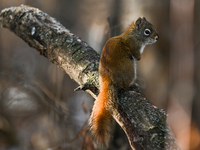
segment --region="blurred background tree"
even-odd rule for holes
[[[18,6],[22,4],[29,5],[38,8],[52,16],[62,23],[65,27],[88,43],[93,48],[100,53],[107,39],[123,32],[127,26],[139,16],[144,16],[157,28],[160,38],[158,42],[146,48],[141,60],[138,63],[138,82],[142,90],[155,105],[163,109],[169,114],[168,121],[175,135],[182,150],[196,150],[200,149],[200,137],[199,133],[200,121],[200,108],[200,74],[200,49],[200,38],[199,34],[200,26],[200,2],[196,0],[179,0],[175,1],[164,0],[158,1],[154,0],[150,1],[146,0],[106,0],[98,1],[86,0],[82,1],[76,0],[17,0],[0,0],[0,10],[13,6]],[[32,149],[45,149],[49,148],[56,149],[83,149],[84,143],[90,143],[90,139],[85,139],[87,120],[89,117],[93,103],[93,99],[85,92],[72,92],[78,85],[74,82],[59,68],[41,55],[35,50],[31,48],[21,39],[6,29],[0,28],[0,149],[15,149],[19,150]],[[114,133],[115,142],[112,143],[111,149],[122,150],[130,149],[129,144],[122,130]],[[94,149],[93,145],[87,145],[87,149]]]

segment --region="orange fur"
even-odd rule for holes
[[[108,102],[111,97],[108,96],[110,95],[109,93],[111,89],[109,89],[109,83],[104,80],[104,82],[102,82],[101,89],[101,91],[98,97],[95,101],[93,108],[92,114],[90,118],[89,122],[91,129],[92,134],[97,142],[99,143],[97,144],[106,145],[107,147],[110,137],[111,127],[112,121],[112,117],[110,111],[108,107]]]

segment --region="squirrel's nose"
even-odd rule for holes
[[[159,38],[158,34],[156,37],[155,35],[155,37],[156,42]]]

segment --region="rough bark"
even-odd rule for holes
[[[100,56],[85,42],[68,30],[57,21],[45,13],[35,8],[23,5],[4,9],[0,14],[0,21],[2,26],[9,29],[26,42],[32,47],[39,51],[41,55],[46,57],[55,64],[61,68],[74,80],[81,86],[77,89],[85,90],[95,98],[98,93],[99,84],[98,81],[98,64]],[[171,150],[179,149],[177,145],[176,140],[171,130],[166,121],[166,113],[152,104],[144,94],[137,88],[135,88],[119,91],[119,98],[118,107],[114,110],[113,115],[114,118],[126,133],[132,149],[143,150],[158,150],[162,149]]]

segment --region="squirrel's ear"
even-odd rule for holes
[[[144,17],[141,18],[145,21],[146,21],[146,18]]]
[[[140,16],[135,22],[136,26],[136,29],[139,29],[141,27],[142,19]]]

